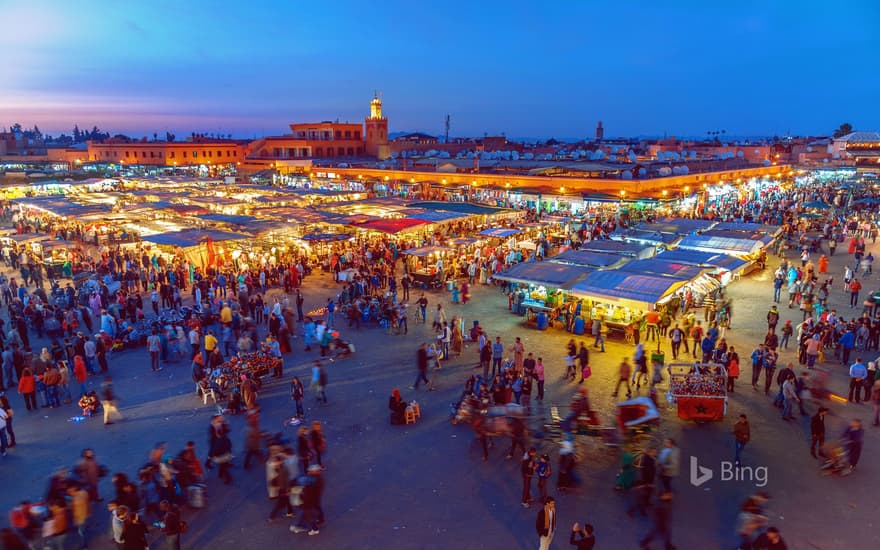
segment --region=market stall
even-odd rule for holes
[[[727,372],[723,365],[718,364],[686,363],[674,363],[667,366],[667,370],[669,374],[669,390],[667,396],[669,402],[677,405],[678,417],[684,420],[693,420],[698,422],[723,420],[727,409]]]
[[[201,231],[194,229],[186,229],[181,231],[145,236],[141,240],[160,246],[172,249],[175,254],[179,254],[196,266],[205,267],[224,261],[233,261],[238,259],[233,250],[227,259],[222,251],[215,248],[214,243],[218,243],[251,239],[250,235],[239,233],[234,233],[217,230],[209,230]]]
[[[710,268],[709,274],[718,279],[722,286],[726,285],[735,277],[741,275],[753,262],[729,255],[677,248],[677,249],[665,251],[658,255],[656,259]]]
[[[619,271],[595,271],[571,285],[568,290],[571,295],[584,301],[580,311],[588,317],[587,321],[598,318],[602,320],[610,330],[631,335],[635,323],[639,321],[644,313],[655,308],[658,303],[662,303],[671,298],[675,292],[686,284],[689,280],[652,275],[645,275]]]
[[[527,314],[527,321],[534,321],[540,328],[542,323],[538,323],[538,314],[544,312],[549,315],[549,320],[554,320],[561,316],[561,308],[566,300],[566,288],[585,277],[593,269],[576,265],[556,264],[549,262],[523,262],[512,266],[503,272],[493,275],[493,279],[510,283],[509,291],[513,294],[511,311],[520,315]]]

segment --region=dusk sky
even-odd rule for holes
[[[880,130],[880,4],[877,0],[823,1],[585,1],[571,2],[293,1],[233,2],[210,0],[127,2],[91,0],[0,0],[0,47],[4,53],[0,71],[0,128],[16,122],[52,133],[69,132],[75,123],[138,136],[169,130],[181,137],[195,131],[247,137],[285,133],[288,123],[336,119],[362,122],[374,89],[381,90],[391,130],[441,133],[446,112],[452,116],[452,135],[504,134],[514,137],[590,137],[601,118],[608,136],[651,135],[705,136],[707,130],[725,129],[728,135],[827,134],[844,121],[861,130]]]

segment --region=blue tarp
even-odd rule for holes
[[[693,250],[676,249],[662,252],[656,256],[656,259],[683,263],[693,265],[711,267],[731,271],[736,271],[748,265],[750,262],[725,254],[719,254],[711,252],[704,252]]]
[[[596,252],[585,250],[570,250],[549,258],[550,262],[594,267],[599,268],[607,268],[626,260],[618,255]]]
[[[216,242],[236,240],[252,239],[250,235],[228,232],[217,230],[209,230],[201,231],[194,229],[188,229],[180,231],[166,233],[155,235],[142,237],[143,241],[149,242],[160,245],[187,247],[194,246],[206,241],[209,238]]]
[[[493,279],[526,284],[542,285],[553,288],[567,288],[593,270],[584,266],[560,264],[546,261],[541,262],[524,262],[515,264],[503,272],[493,275]]]
[[[684,285],[687,281],[658,276],[642,275],[616,270],[614,271],[595,271],[590,273],[585,277],[571,286],[570,291],[575,296],[593,299],[627,307],[642,309],[652,306]]]
[[[679,280],[690,280],[694,279],[704,272],[707,268],[684,263],[667,260],[658,257],[648,259],[631,261],[618,268],[618,270],[637,274],[656,275],[667,277]]]
[[[630,257],[651,257],[654,253],[654,247],[635,243],[607,240],[592,240],[581,244],[579,250],[584,250],[609,253]]]
[[[504,238],[512,236],[522,232],[520,229],[501,228],[489,228],[482,230],[479,234],[484,236]]]

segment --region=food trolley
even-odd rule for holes
[[[678,417],[684,420],[691,420],[699,422],[722,421],[727,411],[727,371],[723,365],[715,363],[674,363],[667,366],[667,370],[669,374],[669,389],[666,397],[670,403],[677,405]]]

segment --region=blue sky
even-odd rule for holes
[[[243,137],[284,133],[289,122],[334,119],[358,121],[365,117],[374,88],[382,91],[391,132],[417,130],[440,134],[446,112],[452,116],[452,135],[500,134],[535,137],[590,137],[601,118],[608,135],[705,135],[706,131],[725,129],[729,135],[828,133],[846,120],[860,130],[880,130],[880,1],[864,0],[842,2],[792,1],[572,1],[568,2],[302,1],[155,0],[135,3],[97,0],[0,0],[0,45],[5,57],[0,69],[0,127],[17,122],[56,133],[77,123],[140,136],[169,130],[182,137],[192,131],[228,133]]]

